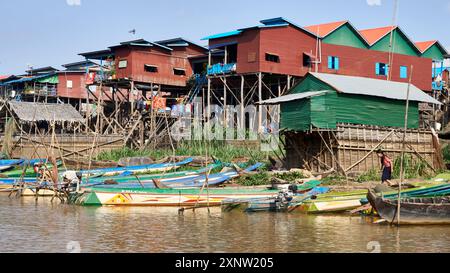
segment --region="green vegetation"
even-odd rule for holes
[[[431,174],[426,163],[422,161],[417,161],[413,159],[411,155],[405,155],[404,158],[404,165],[405,179],[420,178],[427,178],[427,179],[432,177],[432,172]],[[394,179],[399,179],[400,177],[400,171],[401,159],[400,157],[395,160],[394,165],[393,173],[392,175]]]
[[[272,173],[264,172],[264,171],[253,175],[243,176],[239,177],[236,181],[237,184],[244,186],[251,186],[268,185],[272,183],[272,177],[277,178],[289,182],[287,183],[292,183],[299,179],[303,179],[306,177],[300,172],[296,172],[276,173]]]
[[[250,163],[254,163],[259,162],[266,163],[269,153],[259,151],[259,150],[248,148],[240,148],[227,145],[220,141],[214,141],[208,142],[206,146],[204,141],[191,141],[189,142],[185,142],[179,143],[174,152],[170,148],[150,150],[150,149],[139,151],[141,150],[135,150],[128,148],[124,148],[102,153],[97,156],[96,160],[108,160],[117,161],[121,158],[128,157],[150,157],[157,160],[169,156],[177,155],[178,156],[205,156],[207,147],[208,151],[208,154],[224,162],[230,162],[241,159],[244,160],[250,160]]]
[[[430,179],[433,175],[429,169],[426,163],[422,161],[414,160],[411,155],[405,155],[404,160],[404,165],[405,179],[410,179],[419,178]],[[356,180],[358,182],[377,181],[381,180],[381,169],[373,169],[357,177]],[[400,175],[401,159],[399,156],[394,162],[392,177],[394,179],[400,179]]]
[[[365,173],[364,173],[356,178],[356,181],[363,183],[361,182],[375,181],[379,181],[381,178],[381,171],[376,169],[373,169],[369,171]]]
[[[253,186],[266,185],[271,184],[271,177],[268,172],[262,172],[253,175],[243,176],[239,177],[236,181],[237,184],[244,186]]]
[[[447,145],[442,148],[442,150],[443,158],[446,164],[450,164],[450,145]]]
[[[333,176],[327,176],[327,177],[322,179],[322,185],[327,186],[337,185],[341,185],[345,183],[346,183],[346,178],[343,176],[331,175]]]
[[[450,172],[444,172],[439,174],[434,178],[437,179],[442,179],[446,181],[450,181]]]
[[[307,178],[302,174],[304,173],[298,172],[286,172],[288,173],[283,173],[275,174],[274,177],[276,177],[276,178],[290,182],[292,182],[299,179],[302,179]]]

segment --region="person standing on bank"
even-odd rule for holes
[[[381,178],[383,184],[385,183],[389,186],[391,186],[392,185],[390,180],[392,179],[392,161],[381,149],[377,151],[377,154],[380,159],[381,163],[382,176],[382,180]]]

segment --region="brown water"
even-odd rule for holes
[[[37,203],[33,198],[11,199],[4,195],[0,195],[0,252],[69,252],[74,250],[84,252],[147,252],[151,253],[178,252],[295,252],[370,252],[379,246],[380,252],[450,252],[450,226],[403,227],[399,229],[390,226],[369,224],[371,219],[341,215],[326,215],[310,216],[298,214],[270,213],[246,214],[237,213],[222,214],[218,208],[214,208],[209,216],[206,209],[198,210],[195,214],[190,211],[179,217],[177,208],[123,207],[107,207],[89,208],[49,203],[48,199],[39,199]]]

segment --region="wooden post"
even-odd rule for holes
[[[227,89],[226,84],[227,80],[225,76],[223,82],[224,83],[223,92],[224,92],[223,99],[224,99],[223,104],[223,120],[224,128],[227,128]]]
[[[262,128],[261,130],[262,124],[262,104],[261,106],[262,98],[262,74],[260,71],[258,74],[258,100],[260,104],[258,106],[258,132],[261,133],[262,133]]]
[[[408,127],[408,118],[409,106],[410,88],[412,80],[413,68],[412,64],[411,67],[411,71],[408,85],[407,90],[406,104],[404,129],[402,143],[401,161],[400,170],[400,177],[401,177],[398,189],[398,194],[397,215],[397,224],[400,225],[400,219],[401,201],[401,197],[402,185],[404,182],[404,159],[406,144],[406,135]]]
[[[207,103],[206,116],[207,116],[204,120],[207,122],[209,122],[211,114],[211,79],[207,74],[208,78],[207,96]],[[211,51],[209,51],[208,56],[208,68],[211,67],[212,63],[212,56]]]
[[[241,75],[241,88],[240,92],[241,106],[241,115],[240,119],[242,134],[242,138],[245,139],[245,115],[244,111],[245,111],[244,86],[245,80],[244,75]]]
[[[224,128],[228,128],[227,119],[227,79],[228,78],[224,77],[224,86],[223,88],[224,92],[223,99],[224,97],[223,108],[223,118]],[[228,58],[228,47],[226,46],[225,45],[224,63],[225,64],[227,64]]]

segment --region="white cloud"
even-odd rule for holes
[[[81,0],[66,0],[66,3],[70,6],[81,6]]]
[[[381,6],[382,4],[382,0],[366,0],[367,4],[370,6]]]

